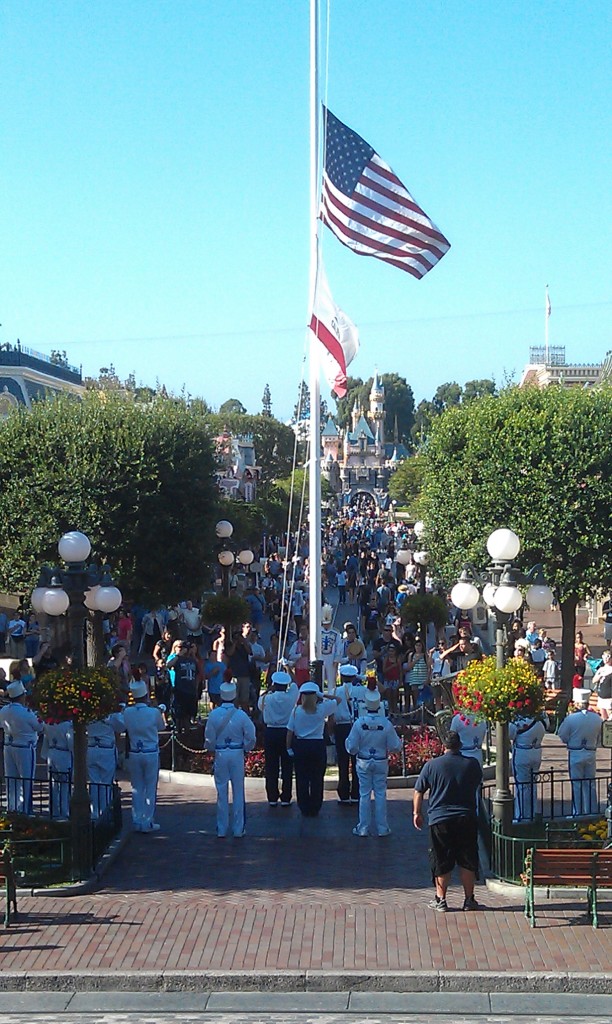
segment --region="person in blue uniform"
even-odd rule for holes
[[[235,706],[237,691],[236,682],[221,684],[220,693],[221,704],[210,713],[207,720],[204,742],[206,750],[214,751],[214,778],[217,791],[217,837],[226,838],[230,824],[229,803],[229,785],[232,790],[232,829],[234,837],[239,838],[245,835],[246,826],[244,776],[244,754],[254,748],[256,737],[255,726],[244,710]]]
[[[126,707],[123,713],[125,729],[129,739],[130,751],[128,762],[132,793],[132,818],[134,831],[147,833],[158,831],[160,827],[154,820],[159,770],[159,732],[165,728],[165,720],[161,708],[148,705],[148,688],[145,680],[131,682],[130,690],[134,703]]]

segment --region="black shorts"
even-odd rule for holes
[[[478,873],[478,844],[477,821],[476,817],[471,815],[463,815],[449,818],[430,826],[430,861],[433,875],[439,877],[450,873],[456,865],[470,871]]]

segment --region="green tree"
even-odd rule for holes
[[[576,608],[579,600],[601,589],[612,589],[612,390],[607,387],[589,391],[548,387],[544,389],[510,389],[498,395],[452,409],[434,421],[429,441],[423,454],[425,465],[423,517],[427,525],[427,541],[434,565],[450,585],[466,560],[478,566],[487,565],[486,540],[491,530],[504,525],[514,530],[521,540],[520,566],[525,569],[542,562],[548,583],[559,592],[563,624],[563,678],[566,689],[571,685]]]
[[[272,409],[271,394],[270,389],[268,384],[266,383],[263,394],[262,399],[262,415],[267,416],[272,416]]]
[[[31,411],[19,408],[0,424],[0,586],[7,592],[27,592],[36,582],[41,562],[57,562],[57,541],[66,530],[81,529],[91,538],[95,560],[111,562],[119,586],[126,595],[146,600],[171,602],[202,589],[203,567],[214,544],[217,496],[212,446],[205,423],[181,403],[158,400],[144,407],[109,392],[92,392],[79,401],[68,395],[36,403]]]
[[[233,436],[252,436],[257,463],[262,469],[262,483],[260,488],[264,494],[275,479],[286,476],[290,473],[293,463],[295,436],[292,429],[272,416],[234,413],[223,415],[219,413],[205,416],[213,436],[219,436],[226,426]]]
[[[416,513],[416,507],[422,493],[424,471],[423,455],[417,454],[403,461],[393,473],[389,482],[389,496],[400,505],[408,507],[411,513]]]
[[[298,397],[294,409],[292,419],[294,423],[310,417],[310,391],[306,382],[302,379],[298,388]]]
[[[418,447],[423,445],[429,433],[433,419],[438,414],[432,402],[423,399],[417,406],[415,414],[415,421],[411,433],[411,437],[414,445]]]
[[[219,408],[219,415],[227,417],[228,416],[238,414],[244,415],[247,411],[243,404],[237,398],[230,398],[223,403]]]
[[[497,394],[497,388],[495,382],[491,379],[474,379],[466,382],[463,389],[462,402],[464,403],[488,396],[493,396]]]
[[[462,395],[462,389],[460,385],[455,382],[448,382],[438,386],[432,401],[435,411],[439,414],[448,409],[456,406],[460,404]]]

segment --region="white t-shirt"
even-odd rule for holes
[[[315,711],[311,713],[304,710],[302,706],[295,707],[290,716],[287,726],[288,730],[294,733],[295,739],[322,739],[325,721],[336,712],[337,704],[335,700],[324,699],[317,704]]]

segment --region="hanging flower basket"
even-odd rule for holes
[[[102,719],[108,715],[119,710],[119,682],[117,673],[105,668],[92,668],[84,667],[79,669],[64,669],[47,672],[35,683],[32,702],[43,720],[49,724],[65,721],[76,723],[88,723]]]
[[[238,626],[250,621],[251,615],[249,604],[242,597],[232,596],[216,595],[209,598],[204,605],[202,612],[203,621],[209,625],[220,624],[230,626]]]
[[[544,697],[542,684],[529,663],[518,659],[510,659],[503,668],[497,668],[495,657],[488,657],[481,661],[472,661],[457,677],[453,684],[453,693],[457,706],[477,721],[487,720],[491,722],[508,723],[522,717],[535,715],[543,711]]]

